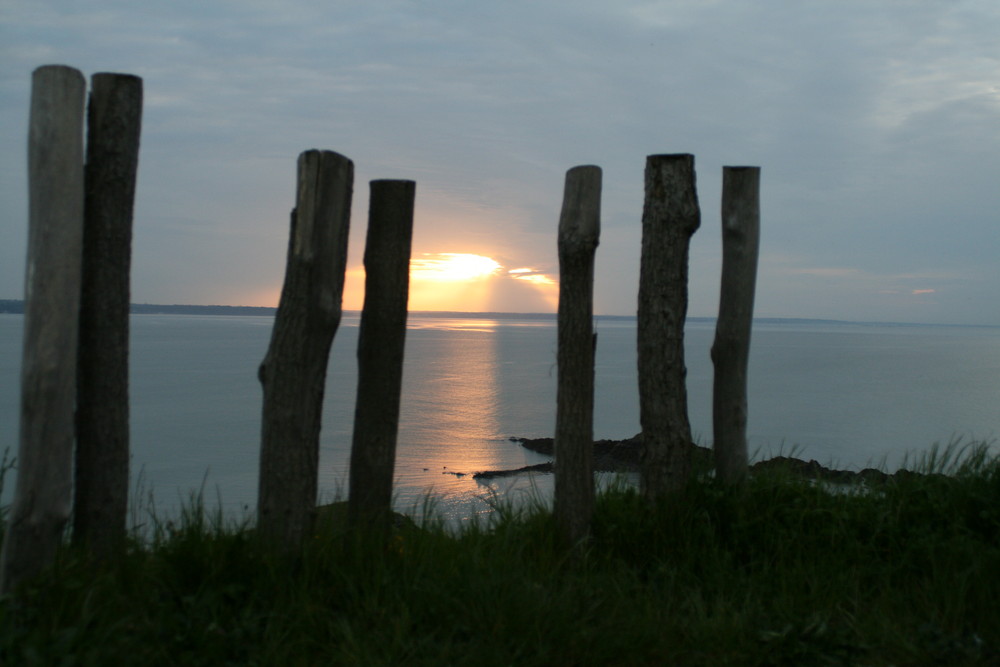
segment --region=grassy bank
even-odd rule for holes
[[[878,489],[829,490],[774,469],[757,475],[739,492],[702,479],[667,506],[648,508],[631,489],[619,488],[605,493],[598,503],[593,540],[584,554],[573,558],[554,540],[550,514],[540,509],[499,509],[491,526],[471,526],[457,535],[432,524],[403,528],[384,545],[330,528],[319,531],[295,561],[275,556],[259,548],[247,526],[229,524],[191,505],[179,522],[157,524],[149,541],[132,544],[122,562],[112,568],[97,567],[67,548],[54,571],[17,596],[0,600],[0,664],[7,665],[590,665],[1000,665],[1000,462],[973,446],[957,457],[929,459],[932,475],[898,476]]]

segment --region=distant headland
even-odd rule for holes
[[[267,316],[276,314],[277,308],[271,307],[237,306],[215,305],[172,305],[150,304],[130,304],[130,310],[131,314],[166,314],[189,315]],[[11,314],[24,314],[24,300],[0,300],[0,313]]]

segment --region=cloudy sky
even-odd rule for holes
[[[635,314],[645,157],[658,152],[695,154],[703,225],[691,244],[690,316],[713,316],[717,306],[721,251],[719,207],[722,166],[762,166],[762,241],[756,312],[758,316],[1000,325],[1000,5],[994,0],[846,0],[506,1],[170,0],[2,0],[0,27],[0,298],[22,297],[27,210],[25,152],[31,71],[42,64],[68,64],[88,75],[102,71],[129,72],[144,78],[145,100],[133,258],[133,302],[275,305],[280,291],[298,153],[313,148],[336,150],[356,162],[347,308],[360,308],[369,179],[404,178],[418,181],[413,256],[422,262],[410,302],[414,309],[541,311],[553,309],[557,272],[555,236],[566,169],[595,163],[604,169],[602,236],[597,258],[596,312]],[[466,255],[487,257],[467,274],[454,265]]]

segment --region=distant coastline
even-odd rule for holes
[[[275,316],[277,307],[214,305],[156,304],[131,304],[130,312],[135,315],[184,315],[207,316]],[[753,321],[758,324],[809,325],[842,325],[884,327],[949,327],[972,328],[998,328],[998,325],[978,324],[949,324],[886,322],[809,318],[756,317]],[[556,321],[557,313],[468,312],[464,311],[409,311],[412,316],[435,318],[471,318],[505,320],[525,320]],[[0,299],[0,314],[24,314],[24,300]],[[635,315],[594,315],[595,321],[636,321]],[[715,317],[694,317],[688,316],[686,321],[700,323],[715,323]],[[346,315],[358,315],[361,311],[345,310]]]
[[[236,306],[214,305],[190,305],[130,304],[130,313],[143,315],[148,314],[203,315],[240,316],[265,316],[274,315],[278,309],[270,307]],[[0,300],[0,313],[7,314],[24,314],[24,300]]]

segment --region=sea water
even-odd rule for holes
[[[892,469],[936,444],[956,439],[992,441],[1000,431],[1000,328],[861,324],[802,321],[758,321],[754,325],[749,374],[749,448],[759,458],[785,453],[852,470],[874,465]],[[446,317],[411,314],[407,339],[395,480],[397,510],[418,512],[424,498],[435,497],[438,513],[458,522],[489,511],[492,501],[528,497],[549,502],[552,490],[552,475],[536,474],[482,481],[472,479],[476,471],[519,468],[548,460],[511,441],[510,437],[548,437],[554,433],[556,388],[556,329],[554,317]],[[147,504],[152,496],[158,512],[171,513],[199,490],[210,507],[220,502],[229,514],[252,513],[256,501],[262,392],[255,373],[268,345],[273,318],[253,316],[134,315],[131,319],[131,433],[134,497]],[[322,502],[346,497],[357,372],[355,357],[359,318],[346,314],[335,339],[329,363],[320,444],[319,492]],[[595,438],[627,438],[640,431],[634,318],[599,318],[595,378]],[[713,321],[691,320],[686,327],[688,402],[693,433],[698,443],[710,446]],[[0,314],[0,447],[16,453],[22,316]],[[2,501],[9,503],[14,486],[8,478]]]

